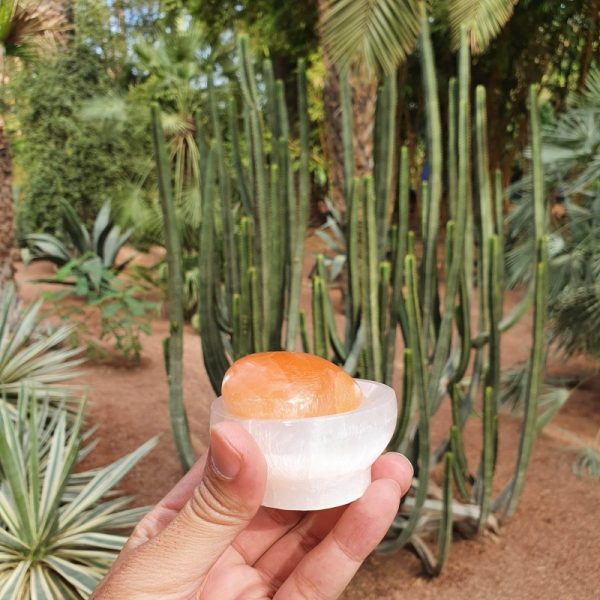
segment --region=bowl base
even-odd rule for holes
[[[325,480],[318,480],[304,481],[285,479],[275,479],[269,478],[262,505],[271,508],[306,511],[321,510],[345,505],[361,497],[371,482],[371,467],[340,476],[332,476]]]

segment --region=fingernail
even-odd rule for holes
[[[210,430],[210,458],[213,469],[219,476],[225,479],[234,479],[240,471],[242,462],[241,457],[237,450],[232,446],[220,429],[218,424]]]

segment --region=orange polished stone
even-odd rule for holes
[[[362,403],[362,394],[356,382],[339,367],[324,359],[310,354],[280,351],[251,354],[236,361],[226,372],[222,385],[222,396],[225,407],[230,414],[246,418],[271,419],[283,419],[321,416],[347,412],[355,409]]]

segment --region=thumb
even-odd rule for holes
[[[196,585],[220,556],[255,515],[263,499],[266,482],[266,462],[260,450],[251,436],[237,424],[225,422],[216,425],[211,431],[210,449],[203,478],[191,497],[171,523],[156,537],[139,548],[132,562],[136,563],[134,572],[140,573],[143,582],[143,573],[153,581],[161,581],[167,590],[180,589],[189,585]]]

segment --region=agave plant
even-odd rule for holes
[[[36,390],[36,394],[53,398],[63,397],[74,389],[65,387],[62,383],[79,375],[75,368],[84,361],[80,356],[80,349],[66,348],[59,347],[70,337],[72,326],[59,326],[49,333],[43,332],[39,324],[38,317],[42,302],[41,300],[31,304],[20,310],[14,288],[10,285],[3,297],[3,303],[0,309],[0,395],[14,397],[22,385],[26,384]]]
[[[0,597],[4,599],[73,598],[87,598],[110,566],[127,538],[114,532],[133,526],[145,512],[145,508],[125,508],[131,501],[130,497],[116,496],[111,490],[156,444],[156,439],[150,440],[131,453],[107,466],[74,474],[73,470],[78,461],[90,451],[90,445],[81,449],[82,406],[75,421],[70,426],[65,409],[50,412],[48,401],[39,406],[35,399],[23,392],[19,397],[17,414],[7,412],[5,403],[0,400],[0,466],[2,470],[0,481]]]
[[[29,260],[34,261],[50,261],[60,268],[75,258],[83,258],[94,259],[102,268],[111,270],[116,273],[121,272],[127,265],[130,259],[117,263],[117,256],[120,249],[127,243],[133,232],[132,228],[122,232],[120,227],[111,220],[111,204],[108,200],[97,214],[91,234],[86,228],[73,208],[67,202],[62,202],[64,231],[68,238],[67,244],[50,234],[41,233],[31,234],[26,237],[30,253]]]

